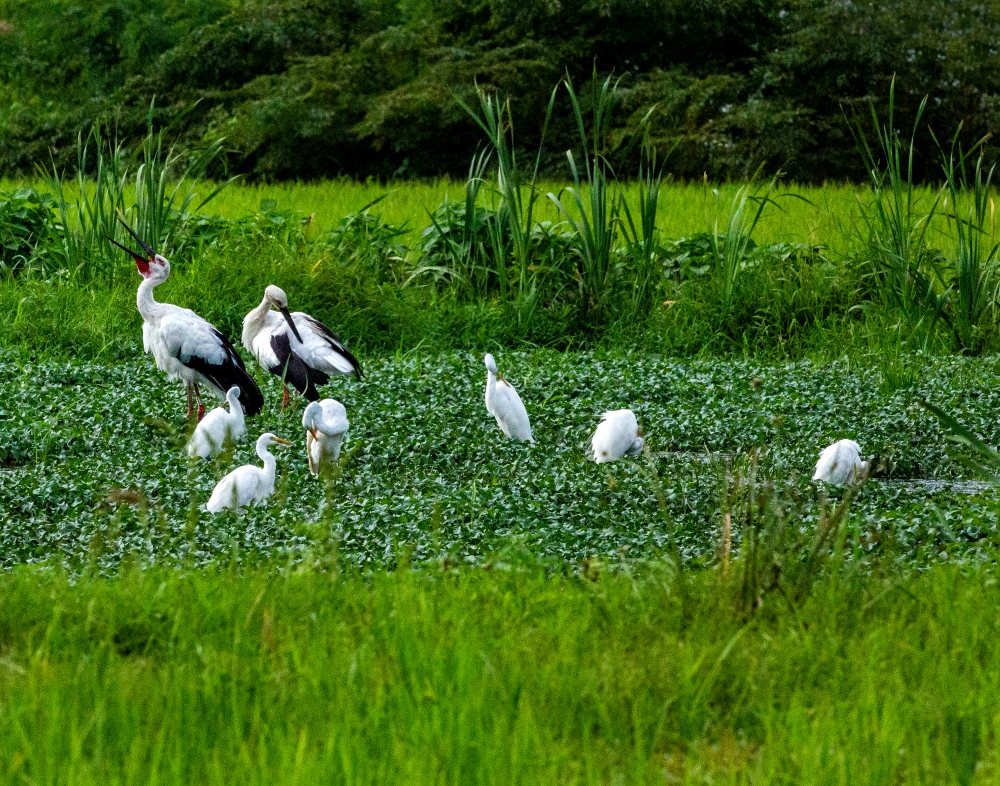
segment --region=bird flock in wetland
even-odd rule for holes
[[[145,352],[152,355],[158,369],[187,387],[187,419],[197,416],[197,424],[185,448],[192,459],[208,459],[217,455],[228,445],[241,441],[246,433],[246,419],[262,412],[264,397],[232,342],[217,328],[190,309],[155,301],[153,290],[170,276],[170,263],[138,235],[119,214],[119,220],[143,252],[139,253],[109,237],[110,241],[132,256],[143,279],[137,290],[137,307],[143,319],[143,343]],[[345,405],[331,398],[321,399],[318,389],[337,376],[362,376],[361,365],[338,334],[308,314],[289,311],[287,294],[277,286],[267,286],[261,303],[244,317],[241,343],[263,369],[283,381],[283,410],[290,402],[289,384],[309,402],[302,417],[310,474],[321,476],[337,464],[349,426]],[[264,503],[275,491],[276,461],[269,447],[294,444],[267,431],[256,439],[256,452],[264,466],[248,465],[237,467],[218,482],[205,506],[212,513]],[[507,439],[534,445],[529,415],[515,387],[500,373],[492,354],[484,355],[486,371],[485,407]],[[605,412],[591,439],[591,458],[598,464],[640,455],[646,443],[635,413],[628,408]],[[870,464],[860,458],[860,446],[845,438],[822,450],[812,479],[833,484],[857,483],[866,479]],[[225,403],[206,413],[202,397],[202,389]]]

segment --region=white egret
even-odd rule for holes
[[[204,413],[199,385],[204,385],[221,400],[232,386],[239,386],[240,401],[246,414],[252,416],[259,413],[263,405],[263,396],[231,342],[213,325],[189,309],[155,301],[152,290],[170,276],[170,262],[147,245],[119,215],[119,220],[145,252],[144,256],[110,238],[111,242],[132,256],[143,279],[137,291],[137,307],[143,319],[143,345],[146,353],[152,353],[157,367],[171,378],[183,381],[187,387],[188,419],[193,411],[193,400],[197,398],[199,420]]]
[[[639,427],[634,413],[629,408],[605,412],[600,423],[594,433],[592,439],[593,460],[597,463],[605,463],[617,460],[625,456],[637,456],[641,451],[644,444],[643,432]]]
[[[276,461],[273,455],[268,451],[268,447],[274,444],[290,445],[292,443],[269,432],[261,435],[256,441],[256,452],[263,462],[263,468],[252,465],[246,465],[239,467],[228,474],[216,485],[206,507],[209,512],[216,513],[228,508],[242,508],[252,504],[258,504],[268,499],[274,492]]]
[[[344,405],[330,398],[312,402],[307,406],[303,415],[303,425],[306,430],[306,442],[309,470],[312,475],[319,475],[339,459],[342,441],[350,426]]]
[[[823,450],[816,465],[815,472],[812,479],[840,485],[864,480],[867,476],[869,469],[869,462],[860,460],[860,447],[854,440],[842,439]]]
[[[491,354],[485,354],[484,362],[488,372],[485,396],[485,404],[488,413],[494,416],[499,427],[508,438],[523,442],[534,442],[527,412],[516,390],[498,373],[496,364]]]
[[[227,441],[236,442],[241,440],[245,434],[245,418],[239,399],[240,390],[238,386],[232,386],[226,396],[229,406],[229,412],[222,405],[208,412],[197,425],[187,445],[187,452],[190,457],[209,458],[219,453]]]
[[[255,356],[261,367],[282,379],[284,384],[283,408],[289,401],[288,383],[292,384],[308,401],[316,401],[320,396],[315,386],[327,384],[331,376],[354,374],[361,379],[360,365],[340,337],[321,322],[302,312],[289,312],[285,291],[271,284],[265,290],[264,297],[259,306],[247,314],[243,321],[242,342],[245,348]]]

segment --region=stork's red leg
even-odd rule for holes
[[[192,387],[189,383],[186,387],[187,397],[187,408],[186,419],[191,419],[193,412],[193,402]]]
[[[197,399],[198,403],[198,407],[197,418],[199,422],[201,421],[204,416],[205,412],[205,407],[202,402],[199,389],[197,383],[194,386],[195,395]]]
[[[281,408],[284,409],[287,407],[290,401],[290,396],[289,391],[286,384],[283,387],[283,396]]]

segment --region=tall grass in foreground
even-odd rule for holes
[[[0,783],[405,783],[496,784],[717,782],[803,784],[989,783],[998,775],[996,694],[1000,689],[1000,651],[995,647],[1000,586],[992,569],[964,572],[946,567],[882,578],[829,577],[793,612],[769,595],[748,624],[736,609],[739,585],[710,571],[682,575],[657,565],[622,566],[610,572],[591,562],[579,578],[550,577],[498,563],[493,570],[400,571],[361,577],[310,573],[127,571],[117,579],[71,581],[57,573],[23,569],[0,577],[0,692]]]

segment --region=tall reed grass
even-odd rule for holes
[[[974,146],[971,151],[963,153],[956,133],[948,153],[941,152],[950,208],[947,214],[955,239],[952,287],[953,291],[951,316],[956,343],[965,351],[976,352],[982,350],[984,330],[989,321],[995,320],[994,312],[1000,292],[1000,276],[998,272],[1000,244],[995,235],[995,203],[992,195],[995,166],[985,169],[984,139]]]
[[[929,243],[928,232],[944,192],[939,189],[926,206],[914,181],[915,138],[926,104],[926,97],[918,109],[909,141],[904,143],[895,127],[895,82],[890,87],[887,121],[883,124],[872,105],[871,120],[877,146],[871,146],[859,118],[855,117],[853,127],[873,192],[862,212],[866,234],[864,239],[872,266],[872,273],[885,303],[897,310],[913,340],[925,348],[931,344],[937,324],[946,318],[947,297],[943,291],[943,270]]]
[[[208,196],[198,202],[199,179],[223,150],[222,139],[206,147],[193,157],[183,154],[174,147],[164,147],[164,130],[154,132],[151,126],[138,154],[131,154],[118,142],[107,136],[100,126],[95,126],[86,137],[78,136],[78,159],[72,194],[65,175],[54,166],[40,172],[45,186],[56,197],[57,217],[51,231],[49,270],[67,270],[86,284],[101,278],[113,285],[125,271],[131,271],[131,263],[111,241],[129,244],[131,239],[118,220],[118,215],[125,216],[141,236],[160,253],[170,257],[176,250],[183,224],[232,183],[232,179],[212,186]]]

